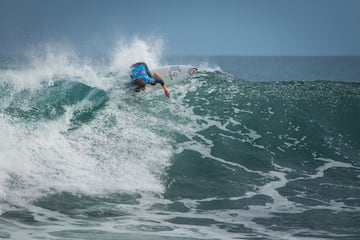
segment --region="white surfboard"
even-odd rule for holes
[[[164,66],[153,69],[152,73],[157,72],[161,76],[167,86],[184,81],[188,79],[196,73],[198,69],[192,66],[188,65],[166,65],[168,66]]]

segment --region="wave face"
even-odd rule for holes
[[[360,238],[360,124],[360,84],[352,82],[312,81],[250,82],[223,72],[218,68],[205,67],[187,82],[171,87],[172,98],[168,101],[161,90],[134,94],[122,87],[127,80],[127,67],[140,56],[152,66],[160,65],[161,49],[154,54],[150,53],[146,42],[137,40],[128,45],[121,44],[109,64],[94,64],[80,61],[75,55],[50,49],[30,67],[0,68],[0,238],[19,239],[264,239],[354,239]]]

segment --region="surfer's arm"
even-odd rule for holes
[[[164,82],[161,76],[156,72],[153,73],[155,81],[154,85],[158,83],[160,83],[163,89],[164,93],[166,96],[166,97],[170,98],[170,94],[165,83]]]
[[[170,94],[165,83],[164,82],[164,86],[163,84],[162,87],[164,91],[165,96],[168,98],[170,98]]]

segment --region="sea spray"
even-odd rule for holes
[[[158,135],[151,130],[151,125],[138,124],[151,115],[141,113],[140,103],[131,110],[119,107],[118,101],[129,95],[121,89],[117,91],[118,79],[102,75],[105,71],[98,72],[87,63],[81,62],[76,54],[69,50],[64,52],[62,48],[47,45],[42,51],[32,52],[31,62],[22,69],[8,69],[1,78],[3,85],[2,91],[10,97],[3,101],[8,103],[2,106],[3,121],[7,121],[7,131],[3,131],[3,139],[9,139],[13,144],[1,147],[5,150],[1,157],[2,171],[2,199],[11,204],[19,204],[24,201],[31,202],[39,198],[56,193],[67,192],[74,194],[101,194],[122,191],[145,191],[162,192],[164,188],[160,180],[163,170],[171,156],[171,147],[167,145],[167,139]],[[156,63],[158,57],[145,42],[137,39],[126,48],[116,49],[114,54],[120,56],[125,52],[134,54],[134,58],[140,55],[153,59],[152,65]],[[115,86],[115,90],[107,93],[98,86]],[[116,70],[121,73],[125,73],[125,67],[129,68],[131,61]],[[114,99],[103,109],[109,98]],[[14,166],[8,168],[10,162]],[[105,85],[104,78],[108,81]]]
[[[141,39],[136,37],[135,39],[129,42],[124,40],[119,41],[116,46],[112,54],[111,53],[112,59],[110,65],[110,71],[115,72],[128,76],[129,71],[129,67],[134,63],[139,62],[144,62],[148,65],[150,69],[160,66],[163,55],[163,39],[159,38],[150,37],[146,40]]]

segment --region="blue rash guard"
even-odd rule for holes
[[[131,72],[130,77],[131,75],[130,87],[136,87],[133,89],[137,92],[141,91],[140,87],[136,86],[135,85],[135,80],[138,79],[142,79],[145,83],[146,84],[157,85],[155,84],[159,83],[164,87],[165,84],[163,80],[162,79],[154,78],[148,68],[145,62],[139,62],[134,64],[131,67]]]
[[[140,64],[132,67],[131,72],[131,84],[134,84],[135,79],[139,79],[137,78],[143,79],[146,84],[156,84],[156,79],[149,76],[147,69],[145,65]]]

